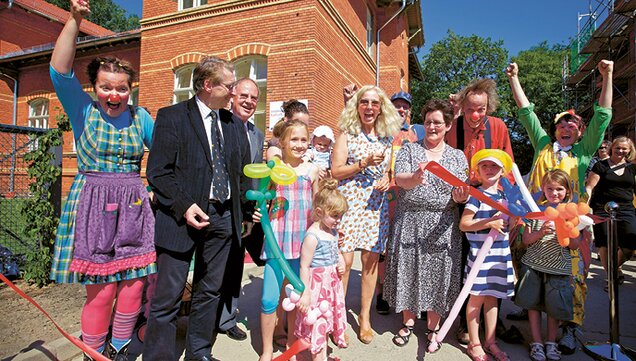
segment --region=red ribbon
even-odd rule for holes
[[[464,187],[468,185],[465,182],[458,178],[435,161],[430,161],[428,162],[424,162],[420,164],[421,169],[429,171],[449,184],[456,187]],[[511,213],[508,209],[501,204],[491,199],[478,189],[474,187],[470,187],[469,192],[470,196],[475,198],[497,210],[511,217],[518,217]],[[529,212],[522,218],[540,220],[547,220],[543,212]],[[588,216],[593,219],[595,224],[603,222],[608,220],[601,217],[588,214]]]
[[[48,313],[35,301],[16,286],[4,276],[5,275],[0,274],[0,279],[12,289],[19,295],[28,301],[41,311],[54,325],[62,335],[87,354],[95,361],[108,361],[110,360],[95,350],[88,346],[79,339],[75,337],[68,333],[58,325]]]
[[[272,360],[274,361],[286,361],[293,356],[309,348],[310,344],[310,343],[303,339],[298,338],[292,345],[292,346],[283,353],[277,357]]]

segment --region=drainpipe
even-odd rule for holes
[[[16,157],[15,153],[16,149],[16,134],[11,135],[12,140],[11,157],[10,181],[9,190],[10,192],[14,192],[15,178],[15,173]],[[14,87],[13,94],[14,92],[13,101],[13,116],[12,114],[13,125],[16,126],[17,124],[17,107],[18,85],[18,80],[2,72],[0,74],[14,81]]]
[[[377,41],[376,50],[376,83],[375,85],[379,87],[380,73],[380,33],[383,29],[385,27],[405,10],[407,4],[407,0],[401,0],[401,6],[399,10],[387,21],[377,30],[376,35],[376,43]]]

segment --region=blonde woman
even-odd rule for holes
[[[345,273],[343,277],[343,285],[346,294],[351,266],[353,262],[353,251],[361,250],[362,269],[361,308],[359,315],[359,340],[367,345],[374,338],[370,322],[370,309],[377,279],[377,270],[379,255],[383,252],[389,233],[388,210],[388,201],[385,194],[389,186],[388,171],[389,167],[392,136],[399,131],[402,120],[387,96],[380,88],[373,86],[363,86],[347,103],[339,119],[339,126],[341,133],[336,140],[332,157],[332,176],[340,181],[339,189],[348,201],[350,208],[343,218],[339,229],[342,234],[340,247],[345,260]]]

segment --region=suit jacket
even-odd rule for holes
[[[264,134],[252,123],[248,121],[247,123],[247,132],[249,136],[250,148],[250,159],[251,163],[263,163],[263,157]],[[257,189],[260,179],[252,179],[252,189]]]
[[[148,181],[157,199],[158,205],[155,230],[155,244],[160,247],[177,252],[185,252],[191,249],[197,241],[204,239],[203,233],[187,225],[184,215],[188,208],[195,203],[203,210],[207,210],[212,178],[212,159],[209,142],[195,97],[188,100],[159,110],[156,118],[153,139],[153,146],[148,158],[147,171]],[[244,195],[250,184],[248,180],[243,174],[243,166],[250,162],[250,152],[246,134],[242,122],[225,109],[219,111],[225,150],[225,160],[230,182],[233,237],[240,243],[242,217],[241,206],[245,200]]]

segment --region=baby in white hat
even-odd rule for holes
[[[327,176],[330,168],[332,147],[335,140],[334,134],[331,128],[325,125],[322,125],[315,128],[311,136],[311,143],[312,147],[305,153],[308,160],[317,165],[320,169],[320,178],[323,178]]]

